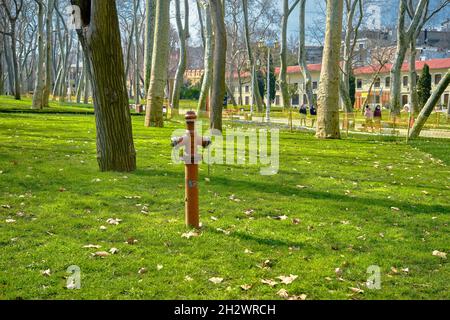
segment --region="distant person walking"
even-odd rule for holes
[[[310,110],[311,122],[311,126],[313,129],[317,118],[317,111],[314,105],[311,105]]]
[[[300,115],[300,126],[304,126],[305,127],[307,126],[306,122],[307,114],[307,108],[305,104],[304,104],[300,107],[299,111]]]
[[[373,117],[374,117],[375,127],[375,129],[380,131],[381,133],[381,128],[382,112],[381,108],[378,104],[375,109]]]
[[[368,133],[370,127],[373,133],[374,130],[373,125],[373,120],[374,114],[369,106],[367,106],[366,105],[364,114],[365,120],[365,128]]]

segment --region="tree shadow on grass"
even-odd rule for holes
[[[238,238],[243,241],[254,242],[260,245],[263,245],[271,247],[287,247],[285,248],[294,247],[300,249],[305,249],[308,247],[312,248],[312,246],[305,242],[300,242],[284,240],[267,238],[267,237],[263,238],[246,233],[238,231],[233,231],[228,235],[224,235],[222,231],[218,231],[217,229],[206,226],[202,228],[209,233],[214,233],[219,235],[223,235],[225,237],[233,237]]]
[[[297,188],[278,185],[275,188],[273,183],[266,183],[253,181],[233,180],[223,177],[214,177],[214,184],[221,184],[233,186],[233,191],[236,193],[238,189],[244,190],[248,189],[265,193],[274,193],[286,196],[291,196],[294,194],[303,198],[332,201],[340,203],[351,204],[357,203],[364,206],[376,206],[388,209],[392,207],[397,207],[412,213],[450,213],[450,206],[440,205],[426,205],[418,203],[400,202],[387,199],[347,196],[328,192],[305,189],[300,190]]]

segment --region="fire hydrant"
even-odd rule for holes
[[[197,118],[196,113],[190,110],[185,116],[187,129],[186,134],[182,137],[173,137],[171,145],[175,148],[179,148],[185,145],[185,152],[182,159],[185,163],[185,222],[188,227],[193,227],[198,229],[200,227],[199,214],[199,200],[198,177],[198,163],[201,161],[202,157],[197,151],[199,145],[206,149],[211,143],[211,139],[207,137],[197,137],[195,130],[195,122]]]

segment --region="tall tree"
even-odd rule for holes
[[[0,95],[3,95],[4,93],[4,86],[5,80],[3,68],[3,46],[0,45]],[[3,34],[0,33],[0,39],[3,43]]]
[[[283,0],[283,12],[281,28],[281,39],[280,62],[280,74],[279,83],[281,91],[282,103],[284,108],[289,108],[291,104],[290,101],[289,87],[287,81],[287,53],[288,49],[287,36],[288,21],[289,17],[297,5],[301,0],[295,0],[292,5],[289,5],[289,0]]]
[[[420,112],[425,105],[429,98],[430,98],[432,89],[432,75],[431,77],[429,66],[425,64],[420,77],[417,84],[418,107],[414,111],[418,113],[419,112]]]
[[[184,0],[184,26],[181,16],[181,11],[180,0],[175,0],[176,23],[177,27],[179,42],[179,61],[175,77],[174,86],[172,94],[172,107],[176,114],[179,108],[180,92],[184,79],[184,75],[186,70],[187,62],[187,40],[189,37],[189,0]]]
[[[255,66],[255,61],[252,50],[251,43],[250,33],[249,28],[248,5],[248,0],[242,0],[243,14],[244,20],[245,40],[247,53],[250,64],[249,67],[252,73],[253,73],[252,77],[253,83],[253,89],[258,87],[256,67]],[[261,95],[258,89],[253,91],[253,97],[255,100],[258,111],[263,111],[263,103]]]
[[[350,94],[350,79],[352,72],[352,65],[354,57],[355,47],[356,46],[360,27],[362,23],[364,14],[363,11],[363,0],[345,0],[346,18],[344,48],[343,52],[344,52],[342,72],[340,87],[340,93],[346,112],[352,112],[354,103]],[[355,16],[358,8],[359,8],[359,17],[355,26],[354,23]]]
[[[38,10],[38,14],[37,18],[38,22],[38,40],[37,38],[38,46],[38,51],[37,72],[34,90],[32,104],[32,109],[43,109],[44,105],[43,96],[43,91],[45,83],[44,74],[45,71],[44,66],[45,61],[44,42],[44,5],[43,0],[35,0]]]
[[[119,24],[115,0],[102,1],[80,0],[71,0],[72,4],[80,8],[82,28],[77,30],[78,35],[88,62],[87,70],[89,71],[92,86],[96,119],[97,137],[97,159],[101,171],[119,171],[124,172],[136,170],[136,154],[133,141],[131,119],[128,103],[128,98],[124,74],[124,64],[121,43]]]
[[[313,98],[312,79],[310,71],[308,70],[306,48],[306,36],[305,38],[306,30],[306,0],[301,0],[300,4],[299,25],[299,58],[298,56],[299,61],[299,65],[301,68],[302,75],[304,82],[305,90],[307,99],[309,106],[313,105]]]
[[[1,0],[0,4],[4,9],[4,11],[9,22],[9,33],[7,33],[11,40],[11,48],[12,58],[14,77],[14,96],[16,100],[21,100],[21,91],[20,82],[19,65],[17,53],[17,41],[16,26],[19,16],[22,11],[23,7],[23,0]]]
[[[55,3],[55,0],[47,0],[47,11],[45,25],[46,23],[46,34],[45,53],[46,57],[45,66],[45,81],[42,98],[44,107],[48,107],[49,103],[49,97],[52,85],[52,61],[53,39],[52,35],[53,31],[53,15]]]
[[[415,40],[426,23],[434,16],[444,8],[450,4],[450,0],[441,0],[439,4],[432,10],[430,8],[430,0],[421,0],[417,3],[409,0],[399,0],[399,6],[397,32],[397,46],[396,55],[391,72],[392,85],[391,90],[391,107],[394,113],[399,113],[401,108],[401,84],[402,80],[401,69],[409,48],[412,52],[412,56],[410,60],[410,73],[415,75],[415,46]],[[412,86],[415,92],[415,81],[413,81],[413,86]]]
[[[222,131],[222,118],[223,104],[226,90],[225,85],[226,61],[227,43],[226,28],[224,18],[224,10],[222,0],[210,0],[211,13],[214,29],[214,61],[212,85],[211,104],[210,127],[212,129]]]
[[[418,138],[424,126],[439,100],[446,89],[450,84],[450,68],[445,76],[441,80],[431,96],[430,97],[421,111],[410,133],[409,138],[411,139]]]
[[[151,70],[153,47],[154,37],[155,15],[155,0],[146,0],[146,11],[145,34],[145,39],[144,62],[144,85],[145,93],[147,93],[150,85]]]
[[[326,30],[322,64],[321,77],[318,92],[318,112],[317,137],[323,139],[340,139],[339,121],[339,96],[340,74],[340,68],[339,64],[340,60],[341,35],[342,31],[343,5],[343,0],[327,0]]]
[[[138,26],[139,22],[138,12],[139,13],[139,0],[133,0],[134,21],[134,35],[135,39],[134,44],[135,53],[134,60],[134,94],[135,104],[138,105],[140,104],[140,69],[139,58],[140,54],[139,32]]]
[[[147,97],[147,106],[146,111],[145,126],[150,127],[164,127],[163,112],[163,106],[165,94],[165,90],[167,79],[167,71],[169,52],[170,9],[170,0],[157,0],[156,7],[156,14],[152,60],[151,77],[149,89]]]
[[[198,106],[198,113],[206,112],[206,105],[207,101],[210,91],[211,87],[211,83],[213,62],[213,34],[212,27],[211,12],[210,7],[208,2],[203,2],[203,4],[200,4],[200,0],[197,0],[198,11],[199,13],[200,21],[203,21],[201,14],[202,10],[201,6],[203,5],[204,14],[205,18],[205,23],[202,22],[203,27],[202,31],[204,42],[204,69],[203,80],[200,95]]]

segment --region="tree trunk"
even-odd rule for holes
[[[52,46],[52,37],[53,27],[52,20],[54,8],[54,0],[48,0],[47,5],[46,30],[46,40],[45,49],[46,53],[45,72],[45,82],[43,91],[43,95],[42,99],[44,108],[49,106],[49,98],[50,92],[52,85]]]
[[[87,70],[89,73],[92,85],[96,118],[97,136],[97,159],[101,171],[112,171],[127,172],[136,170],[136,154],[133,141],[131,118],[128,103],[128,98],[124,74],[124,64],[121,43],[119,24],[115,0],[101,1],[79,0],[71,0],[72,4],[80,6],[83,28],[77,31],[88,62]]]
[[[21,91],[20,82],[19,67],[17,54],[16,49],[16,22],[12,20],[11,25],[11,40],[12,58],[13,62],[14,78],[14,96],[16,100],[21,100]]]
[[[212,85],[211,102],[210,128],[222,132],[222,113],[225,93],[226,89],[225,84],[226,62],[227,41],[226,30],[224,19],[224,13],[221,1],[219,0],[210,0],[212,18],[214,29],[214,61]]]
[[[352,65],[354,56],[355,46],[357,42],[358,32],[363,20],[363,5],[362,0],[346,0],[346,25],[344,45],[344,52],[342,72],[340,87],[341,98],[346,112],[353,112],[353,104],[350,95],[350,79],[352,72]],[[357,7],[359,7],[360,14],[359,17],[358,22],[355,27],[353,23]]]
[[[177,112],[178,114],[181,87],[183,85],[185,70],[186,72],[187,58],[186,42],[189,36],[189,5],[188,0],[184,0],[184,4],[185,16],[184,27],[182,22],[181,15],[180,0],[175,0],[176,16],[176,22],[179,39],[180,50],[179,62],[176,73],[172,95],[172,107],[176,114]]]
[[[409,67],[410,89],[410,99],[411,103],[410,104],[411,112],[415,117],[420,111],[419,102],[417,90],[417,81],[416,62],[416,58],[417,54],[416,49],[416,41],[417,35],[412,40],[411,38],[410,47],[411,55],[409,63]]]
[[[13,94],[14,90],[14,70],[12,65],[13,65],[11,58],[12,53],[10,52],[10,48],[8,45],[8,37],[4,36],[3,38],[4,42],[3,44],[4,48],[4,52],[6,65],[7,71],[8,84],[9,90],[8,90],[10,94]]]
[[[204,7],[205,15],[205,21],[204,28],[203,32],[205,41],[204,52],[204,70],[203,81],[197,110],[199,114],[202,112],[206,112],[206,104],[209,94],[211,86],[212,71],[213,63],[213,36],[212,27],[211,12],[209,4],[205,1],[205,9]]]
[[[83,68],[81,72],[80,79],[77,86],[76,95],[76,103],[79,104],[81,103],[81,98],[82,92],[84,88],[86,81],[87,75],[86,68]]]
[[[4,81],[5,79],[3,69],[3,48],[4,47],[0,46],[0,95],[3,95],[4,93]],[[0,33],[0,38],[3,42],[3,37]]]
[[[401,109],[401,85],[402,81],[401,72],[402,66],[404,62],[408,48],[408,46],[420,30],[422,25],[420,21],[424,19],[425,10],[428,6],[430,0],[420,0],[415,11],[409,27],[405,31],[405,21],[407,9],[406,7],[407,3],[406,1],[399,1],[398,23],[397,28],[397,48],[395,60],[391,72],[392,85],[391,90],[391,109],[394,114],[399,114]]]
[[[442,95],[450,84],[450,68],[438,85],[420,113],[410,133],[409,138],[412,139],[418,138],[424,126],[436,105],[439,101]]]
[[[155,15],[155,0],[146,0],[146,13],[145,36],[145,42],[144,65],[144,84],[145,94],[147,94],[150,85],[151,71],[152,58],[154,37]]]
[[[32,104],[32,109],[44,109],[43,92],[45,83],[44,70],[45,57],[44,48],[44,5],[42,1],[36,1],[38,9],[38,18],[37,16],[38,24],[38,40],[37,38],[38,46],[38,51],[37,72],[34,90]]]
[[[245,38],[247,53],[250,63],[250,71],[255,74],[252,75],[253,83],[253,88],[255,88],[254,92],[252,93],[256,103],[258,111],[262,112],[264,107],[262,98],[259,89],[257,75],[256,76],[255,60],[252,52],[250,34],[249,30],[248,11],[248,0],[242,0],[244,22]]]
[[[290,108],[291,103],[290,102],[290,98],[288,85],[287,80],[287,30],[288,26],[289,10],[289,0],[283,0],[283,11],[281,33],[281,39],[280,62],[280,68],[279,83],[281,92],[281,96],[282,104],[283,108]]]
[[[163,106],[165,95],[165,89],[167,78],[167,71],[169,52],[170,1],[164,0],[157,0],[156,9],[156,15],[154,39],[152,59],[152,67],[151,78],[147,100],[146,116],[145,121],[145,126],[150,127],[164,127],[163,112]]]
[[[320,83],[318,93],[318,114],[317,137],[323,139],[340,139],[339,120],[339,93],[340,71],[339,63],[340,59],[340,53],[342,26],[343,6],[343,0],[327,0],[327,19],[325,39]]]
[[[90,88],[90,81],[89,72],[90,71],[86,70],[86,79],[84,89],[84,94],[83,103],[85,104],[89,104]],[[86,62],[85,67],[87,70],[88,66],[88,62]]]
[[[309,106],[313,106],[313,99],[312,78],[310,72],[308,69],[306,51],[305,47],[306,45],[305,37],[306,25],[305,17],[306,15],[306,0],[302,0],[300,4],[299,29],[299,41],[300,39],[299,46],[299,64],[302,70],[302,74],[305,84],[305,91]]]
[[[134,29],[135,45],[135,55],[134,74],[134,95],[135,105],[139,105],[140,103],[140,78],[139,55],[139,45],[138,14],[138,0],[134,0],[133,2],[134,6],[134,18],[135,22],[134,25],[135,31]]]

